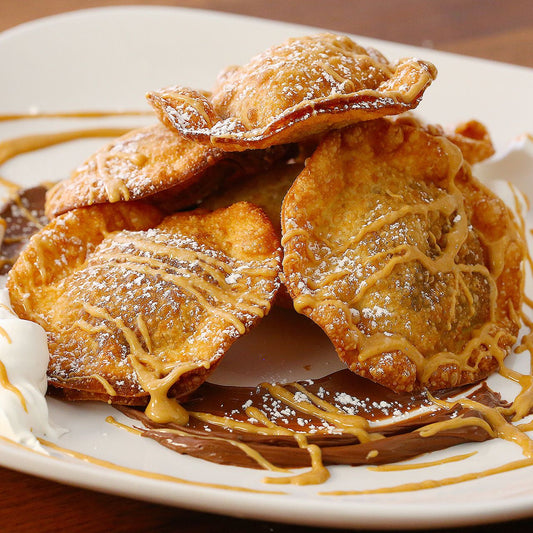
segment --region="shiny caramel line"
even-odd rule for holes
[[[375,439],[377,435],[370,435],[368,432],[369,425],[367,420],[360,416],[346,414],[338,409],[328,402],[321,401],[318,397],[307,393],[304,388],[299,390],[307,395],[310,400],[310,402],[301,402],[296,400],[294,395],[284,387],[268,383],[262,383],[260,386],[264,388],[275,398],[282,401],[291,408],[298,410],[304,413],[316,416],[342,430],[343,433],[351,434],[357,437],[362,443]],[[312,401],[319,402],[318,406],[313,405]]]
[[[8,390],[16,395],[20,402],[24,410],[24,411],[28,412],[27,407],[26,401],[21,391],[10,382],[8,377],[6,368],[4,364],[0,360],[0,384],[4,389]]]
[[[400,471],[427,468],[453,462],[457,462],[465,460],[477,454],[479,452],[475,451],[470,453],[453,456],[437,460],[417,463],[387,464],[367,467],[368,470],[373,471],[381,472]]]
[[[120,429],[121,429],[138,436],[142,436],[143,432],[140,430],[122,423],[118,422],[113,416],[110,415],[106,417],[105,421],[110,424]]]
[[[11,338],[8,333],[4,328],[0,326],[0,336],[4,337],[9,345],[10,343],[11,345],[12,341]]]
[[[284,473],[291,472],[289,469],[277,467],[266,459],[265,457],[251,447],[244,443],[237,440],[223,437],[218,437],[210,435],[194,435],[194,439],[209,441],[222,441],[238,448],[265,470],[269,470],[275,472],[282,472]],[[188,437],[192,435],[185,431],[172,428],[162,428],[157,431],[171,435],[171,434]],[[231,423],[231,418],[227,427],[234,429]],[[124,425],[125,430],[130,426]],[[120,423],[116,423],[117,426]]]
[[[111,322],[122,332],[129,346],[129,359],[138,377],[140,383],[144,390],[150,394],[150,402],[146,410],[147,416],[154,421],[162,423],[173,422],[184,426],[188,420],[188,413],[176,400],[167,396],[168,391],[181,375],[208,363],[193,362],[178,364],[171,372],[159,377],[161,368],[156,359],[144,350],[134,332],[124,324],[120,318],[115,318],[110,315],[102,308],[85,304],[84,310],[92,316]],[[145,362],[149,363],[151,369],[146,366]]]
[[[430,479],[419,482],[414,482],[376,489],[360,490],[324,491],[318,493],[319,495],[328,496],[365,495],[374,494],[384,494],[404,492],[409,492],[423,490],[457,484],[515,470],[533,465],[533,458],[527,458],[518,460],[496,467],[481,471],[444,478],[437,480]]]
[[[492,430],[490,433],[493,437],[497,437],[503,440],[514,443],[520,446],[525,457],[533,460],[533,441],[528,435],[512,424],[505,418],[503,411],[495,408],[489,407],[469,398],[462,398],[452,402],[438,399],[431,397],[432,401],[445,408],[451,409],[458,405],[478,411],[489,425]],[[420,430],[421,436],[424,428]]]
[[[0,122],[20,120],[31,119],[58,118],[101,118],[113,116],[145,116],[153,115],[153,111],[149,110],[144,111],[136,110],[125,110],[121,111],[83,111],[61,112],[32,112],[13,114],[0,114]]]
[[[58,132],[54,133],[34,134],[9,139],[0,142],[0,165],[18,155],[59,144],[82,138],[103,137],[117,137],[131,130],[131,128],[90,128]]]
[[[18,208],[23,214],[25,218],[39,229],[43,229],[43,226],[35,215],[24,205],[20,196],[17,193],[13,200],[15,204],[16,204]]]
[[[251,489],[247,488],[228,485],[202,482],[197,482],[164,474],[160,474],[132,468],[121,466],[111,462],[93,457],[86,454],[65,448],[39,437],[39,442],[46,447],[77,459],[105,468],[145,478],[205,488],[210,488],[260,494],[271,494],[282,495],[287,493],[280,491],[271,491]]]
[[[281,477],[267,477],[263,478],[263,483],[274,484],[287,484],[300,485],[323,484],[330,476],[329,471],[324,465],[322,459],[322,451],[320,447],[313,444],[309,444],[308,439],[306,434],[295,432],[289,429],[285,429],[279,426],[266,417],[261,411],[256,408],[249,407],[245,412],[250,416],[256,419],[267,427],[278,432],[279,435],[285,434],[292,435],[300,448],[306,450],[309,454],[311,462],[311,468],[303,473]]]

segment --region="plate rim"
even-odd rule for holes
[[[115,487],[103,487],[95,481],[99,477],[118,477],[130,480],[130,475],[112,471],[110,475],[93,473],[94,467],[89,467],[90,475],[83,479],[67,479],[59,469],[54,469],[55,458],[48,469],[49,459],[43,456],[36,458],[32,451],[15,447],[9,443],[0,442],[0,464],[8,468],[61,483],[156,503],[162,503],[186,508],[206,512],[212,512],[251,519],[273,520],[286,523],[340,527],[354,527],[353,520],[358,519],[357,527],[405,529],[415,527],[435,527],[469,525],[488,523],[504,519],[519,518],[533,515],[533,494],[510,500],[483,510],[483,516],[471,503],[453,507],[457,512],[452,516],[445,512],[435,517],[435,509],[423,509],[424,513],[413,516],[412,512],[422,510],[416,503],[409,505],[402,504],[404,508],[401,512],[402,523],[398,523],[398,515],[386,517],[380,516],[376,523],[376,509],[382,510],[385,504],[365,501],[362,507],[352,499],[347,505],[343,498],[336,501],[324,498],[328,508],[338,507],[339,515],[333,522],[331,517],[308,516],[309,510],[305,505],[305,500],[299,498],[291,500],[296,516],[273,516],[277,503],[268,495],[261,495],[269,502],[263,501],[260,514],[256,508],[246,507],[238,511],[228,511],[228,492],[219,489],[201,488],[200,493],[206,491],[210,494],[216,494],[216,508],[196,501],[192,497],[185,501],[164,501],[149,494],[139,495],[127,481],[120,491]],[[82,18],[88,14],[96,16],[114,12],[186,12],[200,16],[219,17],[260,22],[266,25],[279,25],[315,30],[319,28],[237,14],[188,7],[168,6],[129,5],[88,8],[61,13],[25,22],[0,32],[0,48],[5,40],[51,23],[66,22],[73,18]],[[533,68],[436,50],[431,49],[432,53],[514,68],[527,71],[533,74]],[[87,466],[66,460],[66,471],[87,472]],[[418,49],[423,48],[362,36],[358,36],[367,41]],[[35,472],[29,465],[45,464],[46,476]],[[253,503],[255,496],[239,492],[239,498]],[[184,494],[197,492],[193,487],[188,487]],[[315,505],[322,510],[323,504]],[[6,455],[12,460],[6,461]],[[21,457],[29,460],[20,461]],[[346,513],[346,506],[351,507]],[[443,509],[442,505],[436,509]]]

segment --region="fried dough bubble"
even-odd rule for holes
[[[312,36],[293,38],[256,56],[245,66],[228,68],[220,74],[212,94],[177,86],[149,93],[147,97],[162,122],[183,135],[212,145],[227,151],[237,151],[299,141],[312,135],[360,121],[398,114],[416,107],[426,89],[436,76],[436,69],[431,63],[413,58],[403,59],[393,65],[377,50],[361,47],[347,37],[324,33]]]
[[[165,218],[150,204],[120,202],[73,210],[58,217],[34,236],[9,273],[8,286],[13,306],[19,316],[40,323],[48,333],[50,354],[49,381],[52,393],[67,399],[97,399],[120,404],[148,405],[147,413],[153,420],[183,422],[184,413],[170,396],[180,398],[198,387],[216,366],[230,345],[268,312],[279,285],[281,262],[280,243],[267,217],[259,208],[244,202],[209,213],[199,210],[174,214]]]
[[[327,333],[340,357],[352,371],[397,391],[410,391],[417,388],[442,389],[472,382],[485,377],[501,363],[515,341],[519,329],[522,292],[524,245],[511,214],[503,202],[473,177],[458,148],[447,139],[412,124],[380,119],[328,134],[284,198],[282,213],[284,282],[293,298],[296,310],[310,317]]]

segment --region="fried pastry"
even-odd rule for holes
[[[149,93],[147,97],[162,122],[189,138],[201,141],[228,151],[237,151],[299,141],[312,135],[360,121],[398,114],[416,107],[426,89],[436,76],[436,69],[431,63],[412,58],[403,59],[393,66],[378,50],[360,47],[348,37],[329,34],[320,34],[312,36],[293,38],[256,56],[245,66],[228,68],[219,75],[216,85],[211,94],[177,86]]]
[[[239,201],[248,201],[262,208],[270,219],[277,233],[281,238],[281,228],[280,215],[283,198],[297,176],[303,170],[303,163],[295,162],[291,163],[279,163],[266,171],[257,173],[235,183],[209,196],[202,202],[201,207],[211,209],[228,206]]]
[[[277,234],[281,239],[281,226],[280,217],[282,201],[287,191],[303,168],[303,163],[295,162],[290,164],[279,163],[267,171],[258,173],[238,181],[231,186],[217,192],[208,197],[200,206],[204,208],[214,209],[230,205],[240,201],[248,201],[262,208],[269,218]],[[286,309],[293,309],[293,302],[283,284],[276,295],[275,304]]]
[[[49,380],[52,393],[68,399],[97,399],[121,404],[148,405],[147,413],[155,420],[174,420],[183,414],[171,396],[181,397],[198,387],[215,367],[229,346],[265,315],[279,286],[280,244],[266,215],[257,207],[245,202],[209,213],[202,211],[183,212],[163,218],[156,208],[147,204],[119,202],[74,210],[56,218],[33,238],[10,272],[7,284],[14,308],[19,316],[38,322],[48,332],[50,353]]]
[[[453,131],[446,132],[446,136],[455,144],[460,148],[466,161],[470,164],[474,164],[485,160],[494,155],[495,151],[490,135],[487,129],[481,122],[474,120],[470,120],[456,125]]]
[[[421,121],[410,114],[406,114],[396,119],[402,123],[425,129],[430,133],[434,135],[446,136],[452,142],[459,147],[465,160],[472,165],[485,160],[494,155],[495,151],[490,134],[484,124],[476,120],[471,120],[458,124],[452,128],[444,128],[440,125],[426,124]]]
[[[268,167],[272,161],[284,156],[291,147],[279,147],[273,150],[249,152],[242,154],[229,154],[184,138],[160,124],[134,130],[109,143],[90,157],[65,180],[54,186],[47,195],[46,213],[49,218],[75,208],[102,203],[148,199],[168,212],[193,206],[219,186],[224,180]]]
[[[509,352],[519,330],[524,246],[511,214],[502,201],[474,178],[459,149],[446,138],[409,124],[380,119],[328,134],[285,197],[282,209],[284,282],[293,298],[296,310],[311,317],[328,334],[339,356],[354,372],[397,391],[410,391],[417,388],[441,389],[477,381],[492,372]]]

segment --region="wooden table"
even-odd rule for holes
[[[0,4],[0,31],[35,18],[77,9],[107,5],[144,4],[159,4],[192,7],[237,13],[321,27],[333,30],[357,34],[533,67],[533,8],[530,0],[323,0],[195,0],[143,2],[61,0],[29,0],[19,1],[3,0]],[[66,486],[0,468],[0,530],[5,532],[38,530],[105,531],[121,532],[156,531],[206,532],[219,531],[270,533],[313,531],[309,528],[224,517],[145,503]],[[516,527],[533,528],[533,518],[512,524],[500,524],[470,529],[474,531],[494,532]]]

